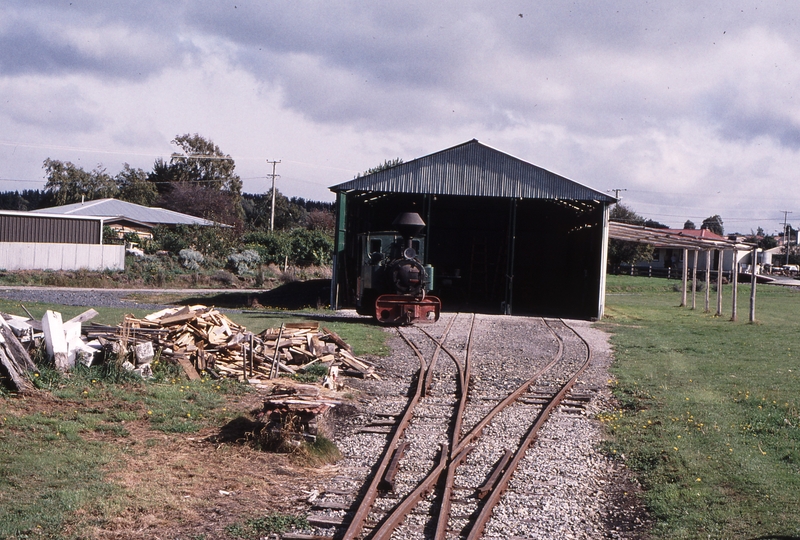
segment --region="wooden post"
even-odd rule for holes
[[[705,313],[710,312],[710,290],[711,256],[711,252],[710,248],[705,250],[706,255],[705,282]]]
[[[686,305],[688,286],[688,249],[684,247],[683,252],[682,277],[682,294],[680,307],[685,307]]]
[[[733,259],[732,262],[732,314],[731,321],[736,322],[738,317],[737,309],[738,307],[738,264],[737,260],[738,258],[738,251],[735,247],[732,252]]]
[[[722,296],[723,282],[722,284],[723,276],[724,250],[717,250],[718,256],[717,284],[717,307],[716,316],[722,316]]]
[[[751,260],[752,261],[751,268],[751,288],[750,299],[749,322],[755,322],[755,311],[756,289],[757,278],[756,275],[758,246],[754,246],[753,248]]]
[[[697,266],[698,260],[699,250],[696,249],[692,251],[693,255],[692,283],[692,305],[691,309],[694,310],[696,309],[696,303],[697,281]]]

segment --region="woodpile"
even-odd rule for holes
[[[70,371],[78,361],[87,366],[100,359],[114,358],[125,368],[146,377],[152,375],[151,362],[158,359],[180,365],[190,380],[198,380],[205,376],[213,378],[231,378],[256,383],[276,378],[282,374],[295,375],[307,372],[325,373],[324,386],[336,390],[338,374],[360,377],[378,377],[373,370],[373,364],[354,355],[351,347],[334,332],[314,322],[290,323],[255,334],[231,320],[215,308],[197,305],[178,308],[169,308],[138,318],[127,314],[120,325],[83,324],[98,314],[93,308],[65,322],[59,312],[47,311],[41,321],[10,315],[0,316],[0,374],[13,390],[20,392],[30,389],[30,374],[36,369],[23,343],[31,349],[43,340],[48,356],[59,371]]]
[[[190,379],[198,379],[205,375],[215,378],[229,377],[255,382],[273,379],[282,373],[291,375],[303,373],[315,364],[324,364],[333,375],[328,379],[334,379],[337,373],[361,377],[375,377],[372,364],[353,355],[351,347],[334,332],[312,322],[290,323],[255,334],[232,321],[215,308],[198,305],[179,308],[168,308],[141,318],[128,315],[119,327],[113,328],[92,325],[86,331],[87,336],[105,341],[116,341],[120,347],[140,347],[144,344],[152,344],[152,351],[160,351],[160,358],[180,365]],[[146,356],[136,361],[137,365],[151,360]],[[327,385],[334,386],[335,380],[328,380]]]

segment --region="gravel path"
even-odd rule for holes
[[[82,289],[60,288],[28,287],[24,288],[18,287],[0,287],[0,297],[24,303],[38,302],[45,303],[52,303],[73,306],[123,308],[162,309],[165,305],[140,303],[124,298],[131,294],[131,290],[111,289]]]

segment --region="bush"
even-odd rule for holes
[[[205,258],[202,253],[192,249],[183,249],[178,253],[183,267],[192,270],[199,270],[202,263],[204,262]]]
[[[261,261],[261,257],[257,251],[251,249],[247,249],[239,253],[234,253],[229,256],[228,261],[229,267],[234,270],[237,275],[254,275],[254,270]]]
[[[302,229],[296,229],[290,232],[291,242],[291,253],[290,258],[293,263],[301,266],[316,265],[326,265],[331,263],[333,248],[333,239],[331,235],[323,231]]]

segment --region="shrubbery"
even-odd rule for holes
[[[252,231],[239,236],[234,228],[220,227],[181,226],[176,228],[156,227],[153,232],[153,239],[142,246],[146,253],[168,252],[177,265],[188,271],[196,272],[201,269],[216,270],[227,268],[237,276],[259,276],[263,271],[262,266],[273,265],[286,271],[288,267],[302,268],[327,266],[331,264],[333,248],[333,237],[329,231],[300,228],[282,231]]]

